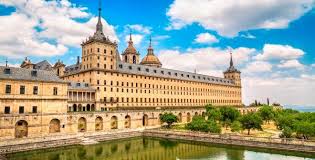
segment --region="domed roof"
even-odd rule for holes
[[[139,54],[133,45],[132,37],[130,33],[130,39],[128,43],[128,47],[126,49],[123,53],[123,55],[128,54]]]
[[[158,58],[154,55],[154,51],[151,45],[151,38],[150,40],[150,46],[149,46],[147,55],[143,58],[140,64],[145,65],[152,66],[161,67],[162,65],[162,64]]]

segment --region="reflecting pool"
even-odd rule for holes
[[[19,153],[8,156],[9,160],[315,160],[315,155],[300,154],[296,153],[275,151],[271,152],[267,150],[254,150],[246,148],[242,148],[204,144],[194,142],[182,141],[176,141],[163,139],[149,138],[144,138],[140,137],[138,138],[126,139],[100,143],[95,145],[87,146],[76,146],[61,148]]]

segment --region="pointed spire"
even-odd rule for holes
[[[128,42],[131,47],[133,45],[132,34],[130,30],[129,41],[130,42]]]
[[[154,55],[154,50],[152,46],[152,38],[150,35],[149,46],[147,50],[148,50],[148,56],[150,54]]]
[[[6,67],[8,67],[8,60],[6,58]]]
[[[98,16],[98,20],[96,28],[96,32],[104,33],[103,32],[103,28],[101,20],[101,9],[102,11],[101,6],[101,0],[99,0],[99,4],[98,13],[99,11]]]
[[[230,52],[230,67],[234,67],[233,60],[232,52]]]

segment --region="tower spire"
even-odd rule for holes
[[[103,28],[101,20],[101,9],[102,11],[101,4],[101,0],[99,0],[99,4],[98,13],[99,11],[98,16],[98,20],[96,28],[96,32],[104,33],[103,32]]]
[[[230,67],[234,67],[233,60],[232,51],[230,51]]]

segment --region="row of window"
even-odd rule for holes
[[[235,94],[238,92],[236,91],[229,91],[210,89],[201,88],[189,87],[176,86],[162,85],[146,84],[140,83],[126,82],[126,87],[137,87],[151,89],[156,89],[173,90],[183,91],[192,92],[213,92],[220,93],[225,94],[223,93],[231,94]],[[113,82],[115,81],[110,81],[110,86],[124,87],[125,83],[123,82],[116,81],[116,83]],[[106,80],[105,79],[103,85],[108,85]],[[100,85],[100,80],[97,80],[97,85]]]
[[[92,68],[92,63],[85,65],[83,65],[83,69],[85,70],[86,69]],[[107,65],[105,64],[104,63],[103,69],[107,69]],[[97,64],[97,68],[100,68],[100,64],[98,62]],[[110,65],[110,69],[113,69],[113,65]]]
[[[5,90],[5,94],[11,94],[12,90],[12,89],[11,85],[6,85]],[[20,92],[18,92],[22,95],[24,95],[26,92],[26,87],[24,85],[20,85]],[[33,95],[38,95],[38,86],[33,86]],[[59,88],[55,87],[53,89],[53,95],[58,95],[58,89]]]
[[[89,53],[93,54],[93,48],[89,48],[91,49],[87,49],[83,51],[83,55],[89,54]],[[99,53],[100,55],[101,51],[100,48],[97,48],[97,53]],[[107,52],[106,48],[105,50],[104,48],[103,53],[106,54]],[[113,51],[111,49],[110,54],[113,55]]]
[[[4,110],[4,114],[11,114],[11,110],[10,106],[5,106]],[[20,114],[24,114],[25,112],[24,106],[19,106],[19,110],[18,113]],[[37,106],[32,106],[32,113],[37,113],[38,111],[37,110]]]
[[[160,94],[177,95],[189,95],[206,96],[226,96],[228,97],[240,95],[240,93],[236,92],[224,91],[226,92],[224,92],[220,90],[211,90],[211,92],[204,92],[186,91],[169,91],[163,90],[165,91],[152,90],[154,91],[143,89],[132,89],[126,88],[128,89],[121,88],[121,92],[124,93],[124,92],[129,93],[130,90],[130,93],[146,93]],[[114,92],[114,88],[110,88],[110,92]],[[120,89],[118,88],[116,88],[116,92],[120,92]],[[107,87],[104,87],[104,91],[106,92],[107,91]],[[100,88],[101,87],[97,87],[98,91]],[[224,93],[221,93],[222,92]]]
[[[115,97],[104,97],[104,101],[106,102],[115,103],[137,103],[212,103],[241,103],[241,100],[233,100],[207,99],[185,99],[167,98],[132,98],[126,97],[128,98],[123,97],[119,98],[120,97],[113,98]]]

